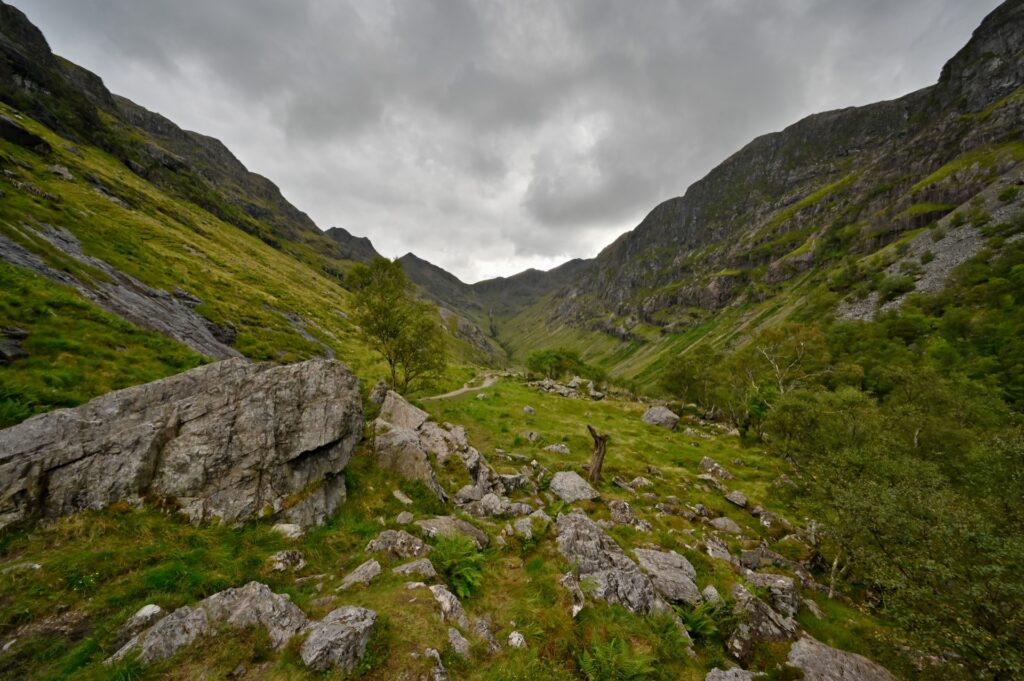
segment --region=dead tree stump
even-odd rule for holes
[[[588,481],[593,485],[597,485],[600,481],[601,472],[606,452],[607,443],[610,436],[607,434],[599,434],[592,426],[588,424],[587,427],[590,434],[594,441],[594,449],[588,473]]]

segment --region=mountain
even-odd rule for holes
[[[340,245],[347,259],[362,262],[368,262],[380,255],[367,237],[358,237],[353,235],[345,229],[340,227],[332,227],[324,233],[339,245]]]

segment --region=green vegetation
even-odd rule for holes
[[[604,380],[605,376],[603,371],[597,367],[591,366],[583,362],[578,351],[565,348],[557,348],[550,350],[543,350],[532,353],[526,360],[526,366],[529,371],[553,379],[576,375],[596,381]]]
[[[445,339],[434,306],[416,299],[413,286],[398,262],[377,256],[369,265],[357,265],[351,272],[349,279],[353,292],[353,318],[367,342],[386,360],[390,374],[391,388],[405,393],[415,384],[430,383],[442,374],[446,366]]]
[[[432,561],[436,570],[445,577],[445,581],[460,599],[470,598],[480,587],[483,579],[482,568],[486,556],[478,550],[472,539],[460,534],[439,537],[431,556]]]
[[[579,661],[580,670],[588,681],[634,681],[650,678],[654,671],[651,658],[644,655],[638,655],[620,639],[616,638],[607,643],[596,643],[588,650],[581,653]]]

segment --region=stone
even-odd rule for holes
[[[364,585],[368,584],[381,574],[382,569],[378,561],[371,559],[361,564],[344,578],[337,590],[344,590],[356,585]]]
[[[727,670],[722,670],[716,667],[710,671],[705,677],[705,681],[755,681],[757,678],[765,676],[763,673],[753,672],[738,668],[734,668]]]
[[[581,500],[590,500],[598,497],[599,493],[585,480],[577,473],[573,471],[559,471],[553,476],[549,487],[550,491],[567,503],[571,503]]]
[[[475,399],[479,401],[486,400],[488,396],[484,393],[478,393],[475,398]]]
[[[754,645],[759,642],[775,642],[791,640],[797,636],[798,628],[794,620],[782,616],[747,590],[739,583],[732,586],[732,595],[734,602],[734,612],[740,621],[727,641],[726,647],[736,658],[744,662],[749,662],[752,656]]]
[[[693,606],[700,605],[702,598],[695,582],[696,571],[686,558],[675,553],[646,549],[636,549],[632,552],[637,558],[640,568],[649,575],[656,589],[670,602],[683,603]]]
[[[746,495],[738,490],[734,490],[725,495],[726,500],[741,508],[746,508],[748,501]]]
[[[365,653],[367,645],[372,635],[377,619],[377,614],[373,611],[365,608],[348,605],[331,611],[320,621],[309,626],[307,637],[300,648],[300,656],[307,667],[316,671],[335,669],[348,673],[354,669]]]
[[[628,483],[627,482],[628,486],[634,490],[653,486],[654,483],[650,480],[642,476],[638,476]]]
[[[745,575],[745,581],[750,585],[768,590],[772,608],[785,617],[796,617],[800,602],[799,592],[793,579],[784,575],[750,572]]]
[[[158,605],[154,604],[147,604],[134,613],[122,626],[119,631],[115,640],[115,645],[120,646],[150,627],[167,615],[166,611]]]
[[[413,500],[406,495],[400,490],[393,490],[392,494],[399,502],[405,505],[411,505],[414,503]]]
[[[41,570],[43,566],[41,564],[32,562],[21,562],[6,566],[0,570],[0,574],[7,574],[16,572]]]
[[[812,615],[818,619],[822,619],[825,617],[825,613],[821,609],[815,601],[809,598],[806,598],[802,600],[803,607],[809,611]]]
[[[722,516],[708,521],[710,525],[720,531],[732,534],[741,534],[743,529],[734,521],[726,516]]]
[[[396,524],[406,525],[410,523],[414,520],[415,516],[411,512],[407,511],[403,511],[397,515],[396,520]]]
[[[417,576],[424,578],[435,578],[437,575],[436,571],[429,559],[423,558],[394,567],[391,572],[402,575]]]
[[[464,504],[481,500],[485,493],[484,489],[480,486],[476,484],[466,484],[456,492],[455,498],[457,503]]]
[[[477,517],[502,517],[526,515],[533,512],[533,508],[528,504],[521,502],[510,502],[507,498],[501,497],[493,493],[488,493],[483,496],[480,501],[466,504],[463,510]]]
[[[306,566],[304,555],[301,551],[295,550],[284,550],[275,553],[268,557],[268,561],[271,572],[285,572],[291,570],[298,571]]]
[[[469,623],[462,605],[458,598],[444,585],[434,585],[429,587],[430,590],[441,609],[442,620],[446,622],[451,622],[463,628],[469,628]]]
[[[462,657],[466,658],[470,658],[470,643],[455,627],[448,627],[448,633],[449,645],[454,652]]]
[[[386,397],[389,389],[388,384],[384,379],[380,379],[375,384],[368,397],[369,401],[373,404],[380,406],[384,403]]]
[[[396,427],[386,432],[377,434],[374,440],[374,452],[377,464],[380,468],[394,472],[406,479],[423,481],[442,502],[447,502],[448,496],[438,480],[427,451],[422,445],[419,434],[414,430],[404,427]]]
[[[434,518],[416,521],[416,525],[420,527],[428,536],[433,537],[460,535],[470,538],[479,550],[488,546],[489,540],[487,534],[472,524],[462,519],[451,516],[439,516]]]
[[[526,640],[522,633],[514,631],[509,634],[507,642],[509,647],[514,648],[526,648]]]
[[[28,337],[28,332],[19,328],[10,326],[0,327],[0,363],[8,364],[18,359],[28,356],[28,352],[22,346],[23,341]]]
[[[433,662],[433,669],[431,675],[431,681],[448,681],[449,677],[439,652],[433,648],[427,648],[424,653],[425,657]]]
[[[0,528],[38,516],[50,518],[119,501],[153,497],[174,501],[178,509],[194,523],[217,521],[233,525],[271,512],[300,525],[323,523],[344,497],[344,470],[363,431],[363,409],[356,378],[342,362],[315,359],[287,366],[234,359],[205,365],[167,378],[105,394],[81,406],[44,413],[0,432]]]
[[[662,406],[653,406],[646,411],[642,416],[642,420],[649,424],[662,427],[669,429],[674,429],[679,421],[680,417],[666,407]]]
[[[706,550],[709,556],[714,559],[726,561],[732,563],[737,563],[736,559],[732,556],[731,552],[727,544],[720,539],[714,536],[706,536],[704,539]]]
[[[802,670],[804,681],[896,681],[896,677],[876,663],[863,656],[830,647],[805,634],[790,647],[787,662],[789,666]]]
[[[418,538],[402,530],[385,530],[367,544],[366,550],[370,552],[385,552],[396,558],[416,558],[425,556],[431,551],[431,547]]]
[[[533,407],[529,406],[524,406],[523,411],[525,415],[531,416],[535,414],[535,410]]]
[[[593,521],[584,514],[575,512],[567,514],[560,514],[556,522],[558,550],[576,569],[579,579],[593,585],[592,596],[612,604],[620,604],[635,614],[645,614],[670,609],[656,592],[652,583],[612,539]]]
[[[494,638],[490,621],[489,616],[474,618],[472,629],[473,633],[487,643],[488,650],[491,654],[501,651],[501,646]]]
[[[534,431],[527,431],[520,433],[520,437],[531,443],[536,443],[541,439],[539,434]]]
[[[303,528],[297,524],[291,523],[279,523],[274,525],[273,525],[271,529],[286,538],[292,540],[296,540],[301,539],[304,534]]]
[[[379,418],[397,428],[402,428],[415,431],[430,417],[428,413],[412,405],[395,391],[388,390],[381,405]]]
[[[646,532],[651,532],[651,525],[646,521],[640,519],[635,513],[629,503],[621,500],[611,500],[608,505],[613,522],[618,524],[631,526],[639,531]]]
[[[701,595],[704,601],[710,604],[718,604],[722,602],[722,597],[714,585],[709,584],[701,591]]]
[[[161,618],[148,628],[136,635],[109,658],[108,663],[120,660],[133,651],[138,651],[138,661],[145,663],[167,658],[204,635],[212,633],[220,623],[236,629],[259,625],[267,630],[273,649],[280,650],[294,636],[307,626],[308,620],[303,612],[284,595],[276,594],[265,584],[250,582],[244,586],[219,592],[197,603],[194,607],[184,606]]]
[[[562,455],[566,456],[571,454],[571,451],[568,446],[563,443],[556,443],[544,447],[543,450],[550,453]]]
[[[731,480],[735,477],[719,464],[709,457],[704,456],[698,465],[698,469],[720,480]]]

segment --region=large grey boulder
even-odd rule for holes
[[[458,598],[445,585],[434,585],[429,588],[435,600],[440,607],[442,620],[446,622],[452,622],[463,628],[469,628],[469,622],[462,605]]]
[[[596,498],[600,495],[590,484],[574,471],[561,471],[554,474],[549,487],[550,491],[567,503],[571,503],[581,500],[588,500]]]
[[[451,516],[438,516],[438,517],[416,521],[416,525],[420,527],[429,537],[444,537],[456,535],[460,535],[470,538],[479,549],[485,548],[489,542],[487,534],[472,524],[462,519]]]
[[[416,576],[427,579],[436,577],[437,573],[430,560],[425,558],[421,558],[392,568],[392,572],[397,574],[409,576]]]
[[[367,544],[366,550],[370,552],[383,552],[398,558],[415,558],[424,557],[431,551],[431,547],[415,536],[401,530],[385,530]]]
[[[330,612],[324,619],[309,626],[309,634],[300,649],[300,655],[307,666],[316,671],[339,669],[347,673],[352,671],[363,656],[377,620],[377,614],[371,610],[354,606],[344,606]]]
[[[592,585],[591,595],[612,604],[621,604],[633,613],[649,614],[655,611],[665,610],[670,608],[656,592],[651,582],[638,567],[604,531],[584,513],[559,514],[556,523],[558,549],[570,564],[576,567],[579,580]]]
[[[737,658],[744,662],[749,662],[752,656],[754,645],[759,642],[775,642],[791,640],[795,638],[798,632],[798,626],[792,618],[782,616],[747,590],[739,583],[732,586],[732,594],[734,601],[734,611],[740,622],[726,643],[728,650]]]
[[[48,412],[0,432],[0,528],[36,516],[51,518],[89,508],[99,508],[116,501],[154,497],[173,500],[193,522],[241,522],[270,511],[296,524],[318,524],[334,511],[345,495],[343,472],[363,431],[363,412],[357,379],[342,362],[315,359],[293,365],[255,364],[242,359],[232,359],[199,367],[168,378],[102,395],[79,407]]]
[[[653,406],[646,411],[642,416],[642,420],[646,423],[670,429],[674,429],[681,418],[666,407],[662,406]]]
[[[832,648],[805,634],[791,646],[786,664],[803,671],[804,681],[896,681],[896,677],[874,662],[860,655]]]
[[[361,564],[345,577],[337,590],[344,590],[350,588],[356,585],[364,585],[368,584],[381,574],[382,568],[377,560],[371,559]]]
[[[107,661],[111,662],[120,660],[133,651],[138,651],[140,661],[145,663],[169,657],[201,636],[211,633],[221,624],[237,629],[258,626],[265,628],[275,650],[280,650],[295,635],[307,626],[308,621],[304,613],[284,595],[276,594],[265,584],[251,582],[242,587],[229,589],[212,595],[192,607],[186,606],[179,608],[132,638]]]
[[[428,413],[412,405],[396,392],[388,390],[381,406],[379,418],[399,428],[404,428],[416,431],[429,417]]]
[[[793,578],[783,575],[767,573],[757,573],[751,572],[744,576],[747,583],[760,588],[765,589],[769,592],[772,608],[785,617],[796,617],[801,601],[798,590]]]
[[[392,471],[407,479],[423,481],[442,501],[447,501],[448,495],[440,484],[429,458],[428,452],[421,443],[419,433],[406,427],[394,427],[386,432],[375,434],[374,445],[377,465],[383,469]]]
[[[649,575],[656,589],[669,601],[686,603],[693,606],[700,604],[702,598],[695,582],[696,571],[686,558],[675,553],[646,549],[635,549],[634,553],[642,570]]]

